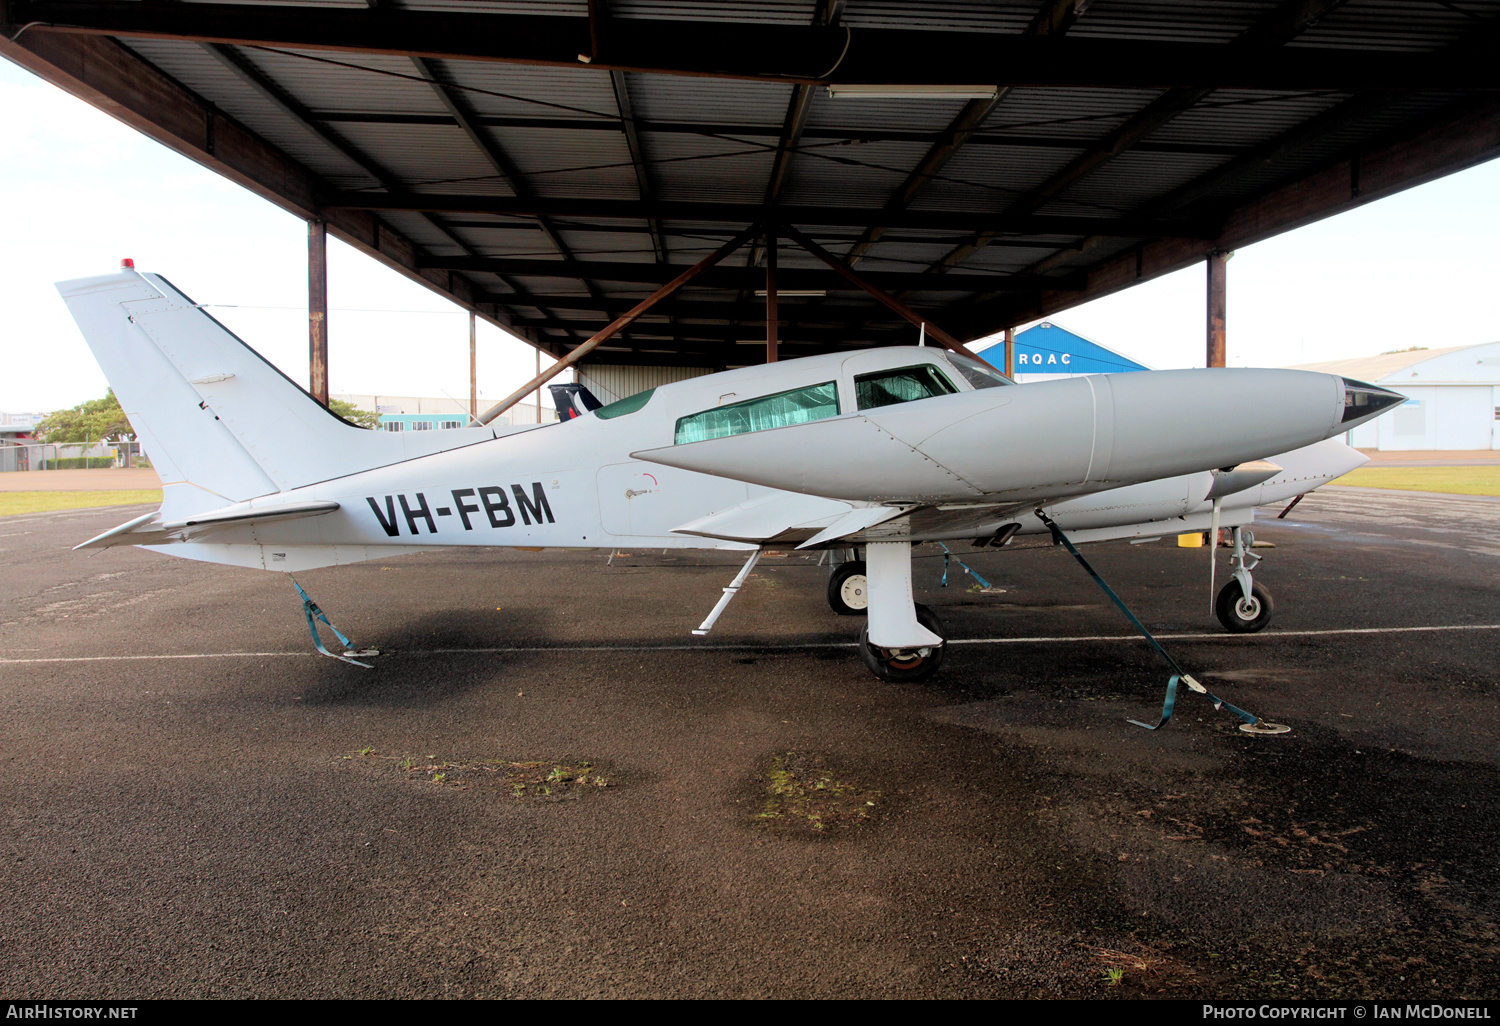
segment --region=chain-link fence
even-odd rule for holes
[[[144,460],[138,441],[113,443],[40,443],[0,444],[0,472],[24,472],[69,469],[93,469],[150,465]]]

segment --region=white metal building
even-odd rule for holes
[[[1350,444],[1363,449],[1394,450],[1465,450],[1500,449],[1497,419],[1500,415],[1500,341],[1480,345],[1390,353],[1372,357],[1300,365],[1296,368],[1333,373],[1378,385],[1406,395],[1409,401],[1385,415],[1350,432]]]

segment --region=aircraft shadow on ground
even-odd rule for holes
[[[555,619],[545,611],[522,609],[507,611],[502,621],[468,609],[429,612],[424,616],[388,626],[385,630],[356,634],[356,645],[378,649],[382,654],[367,660],[375,668],[367,670],[331,659],[319,659],[307,675],[302,701],[310,705],[369,705],[394,707],[426,706],[456,698],[475,690],[492,686],[498,676],[521,673],[541,652],[515,651],[485,652],[472,650],[563,644],[550,629]]]

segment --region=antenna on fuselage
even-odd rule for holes
[[[925,322],[922,322],[920,327],[919,342],[919,347],[925,347]]]

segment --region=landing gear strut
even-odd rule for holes
[[[1252,633],[1262,630],[1272,619],[1274,606],[1270,593],[1262,586],[1253,582],[1252,571],[1262,557],[1250,550],[1254,543],[1253,533],[1236,526],[1232,529],[1233,547],[1230,562],[1233,578],[1219,591],[1215,603],[1215,613],[1226,630],[1233,633]]]
[[[844,564],[859,567],[867,586],[865,608],[867,619],[859,640],[860,655],[867,666],[881,681],[905,683],[927,680],[940,669],[945,647],[945,636],[941,622],[931,610],[914,602],[911,575],[911,545],[907,541],[871,542],[865,546],[864,562]],[[859,576],[851,571],[839,588],[840,597]],[[835,590],[830,582],[830,602],[835,598]]]

